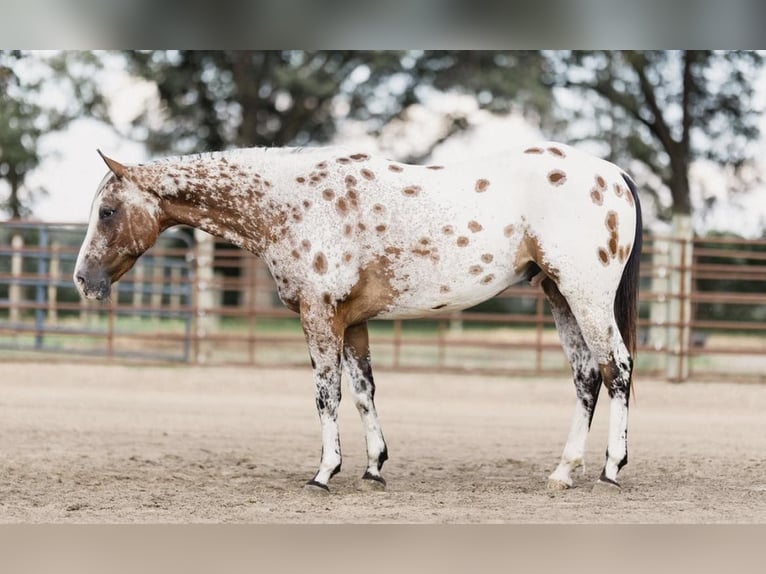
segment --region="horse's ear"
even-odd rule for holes
[[[101,151],[97,149],[97,151],[106,164],[110,170],[118,179],[122,179],[126,175],[127,171],[126,167],[120,163],[104,155]]]

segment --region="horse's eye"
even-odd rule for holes
[[[115,209],[110,208],[106,207],[101,207],[99,213],[99,219],[103,220],[109,218],[113,216],[115,212]]]

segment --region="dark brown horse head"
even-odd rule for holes
[[[80,293],[85,298],[103,300],[109,297],[112,284],[131,268],[140,255],[154,244],[161,230],[160,215],[160,199],[152,190],[144,189],[137,183],[140,179],[133,172],[139,168],[125,166],[101,154],[110,171],[102,181],[92,205],[88,228],[75,265],[74,281]]]

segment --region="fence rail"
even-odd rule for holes
[[[0,224],[0,355],[6,358],[92,360],[265,366],[304,365],[309,361],[297,317],[279,304],[272,279],[264,265],[253,255],[215,243],[210,237],[184,229],[166,232],[113,289],[109,303],[81,302],[71,280],[76,254],[85,232],[85,226],[8,222]],[[640,341],[637,370],[644,375],[665,376],[674,380],[697,379],[766,380],[766,241],[742,241],[730,239],[696,239],[688,242],[676,238],[646,236],[642,258],[639,329]],[[420,320],[370,323],[376,367],[406,370],[441,370],[533,375],[560,373],[569,371],[542,290],[518,284],[476,308]],[[672,252],[683,254],[673,261]]]

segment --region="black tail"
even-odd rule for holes
[[[623,177],[629,188],[633,198],[636,211],[636,226],[633,246],[624,270],[615,299],[614,307],[615,315],[622,338],[631,356],[635,360],[637,341],[639,272],[643,230],[641,206],[635,182],[627,174],[623,173]]]

